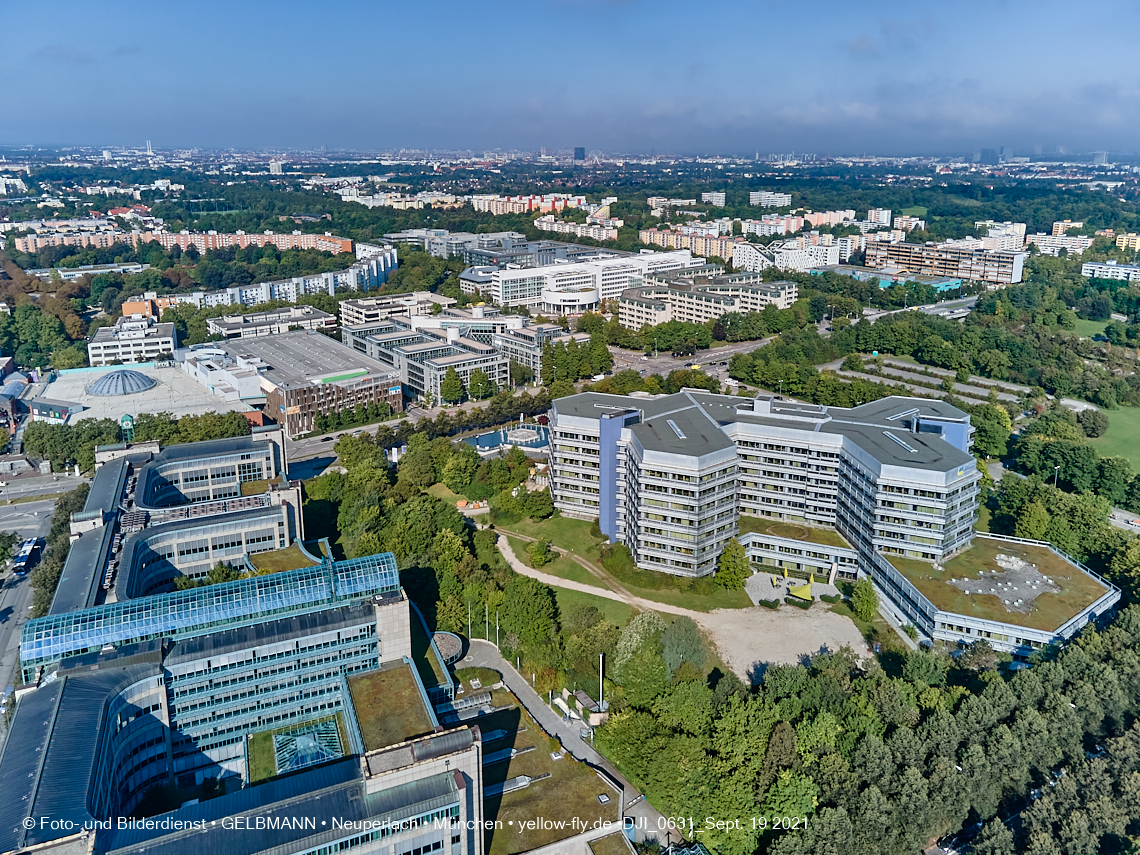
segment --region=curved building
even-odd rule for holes
[[[100,377],[88,385],[86,389],[87,393],[99,397],[116,397],[134,394],[148,390],[157,385],[157,381],[143,373],[129,369],[118,369]]]

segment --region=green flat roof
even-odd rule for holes
[[[939,573],[929,562],[884,554],[885,558],[903,574],[930,602],[943,611],[1040,630],[1055,630],[1109,592],[1109,588],[1045,547],[1005,541],[976,538],[968,550],[941,564],[944,569]],[[1014,556],[1036,566],[1037,570],[1060,588],[1060,592],[1038,593],[1027,614],[1007,609],[997,594],[969,594],[950,583],[951,578],[980,579],[982,572],[1002,572],[995,559],[1000,554]]]
[[[772,519],[743,515],[739,519],[740,534],[755,533],[836,547],[851,549],[851,545],[835,530],[817,527],[797,521]]]

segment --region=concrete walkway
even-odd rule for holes
[[[498,535],[497,547],[512,568],[521,575],[528,576],[551,586],[580,592],[627,604],[640,611],[651,610],[677,615],[687,616],[699,621],[708,617],[708,613],[639,598],[626,591],[616,592],[612,590],[570,580],[542,572],[526,565],[516,556],[506,536]],[[553,550],[563,554],[567,554],[553,546]]]
[[[662,815],[642,797],[637,788],[625,779],[589,742],[581,738],[579,731],[583,725],[580,721],[564,722],[559,714],[555,713],[531,686],[530,682],[516,670],[513,664],[504,659],[494,643],[471,638],[469,651],[464,658],[455,664],[455,668],[483,667],[495,670],[502,674],[504,683],[532,717],[546,733],[559,739],[564,749],[574,758],[603,769],[623,786],[623,793],[617,797],[623,810],[618,815],[629,815],[638,819],[638,839],[654,839]],[[611,787],[599,779],[599,792],[612,791]],[[624,807],[636,802],[627,812]]]

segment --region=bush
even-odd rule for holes
[[[847,371],[862,372],[864,369],[864,362],[858,354],[853,353],[844,358],[842,365],[842,369]]]
[[[1091,438],[1096,438],[1102,436],[1107,430],[1109,426],[1109,419],[1099,410],[1089,408],[1081,411],[1077,416],[1077,420],[1087,436]]]
[[[842,599],[841,595],[821,595],[820,598],[821,600],[830,604],[838,604]]]
[[[756,604],[762,607],[774,610],[779,608],[780,603],[778,600],[759,600]]]
[[[810,609],[813,604],[812,602],[802,601],[794,597],[787,597],[783,600],[786,604],[795,606],[804,610]]]

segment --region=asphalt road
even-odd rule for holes
[[[59,493],[73,490],[81,483],[88,483],[91,479],[72,475],[42,476],[29,476],[25,475],[14,478],[6,473],[0,476],[0,506],[7,501],[28,496]]]

